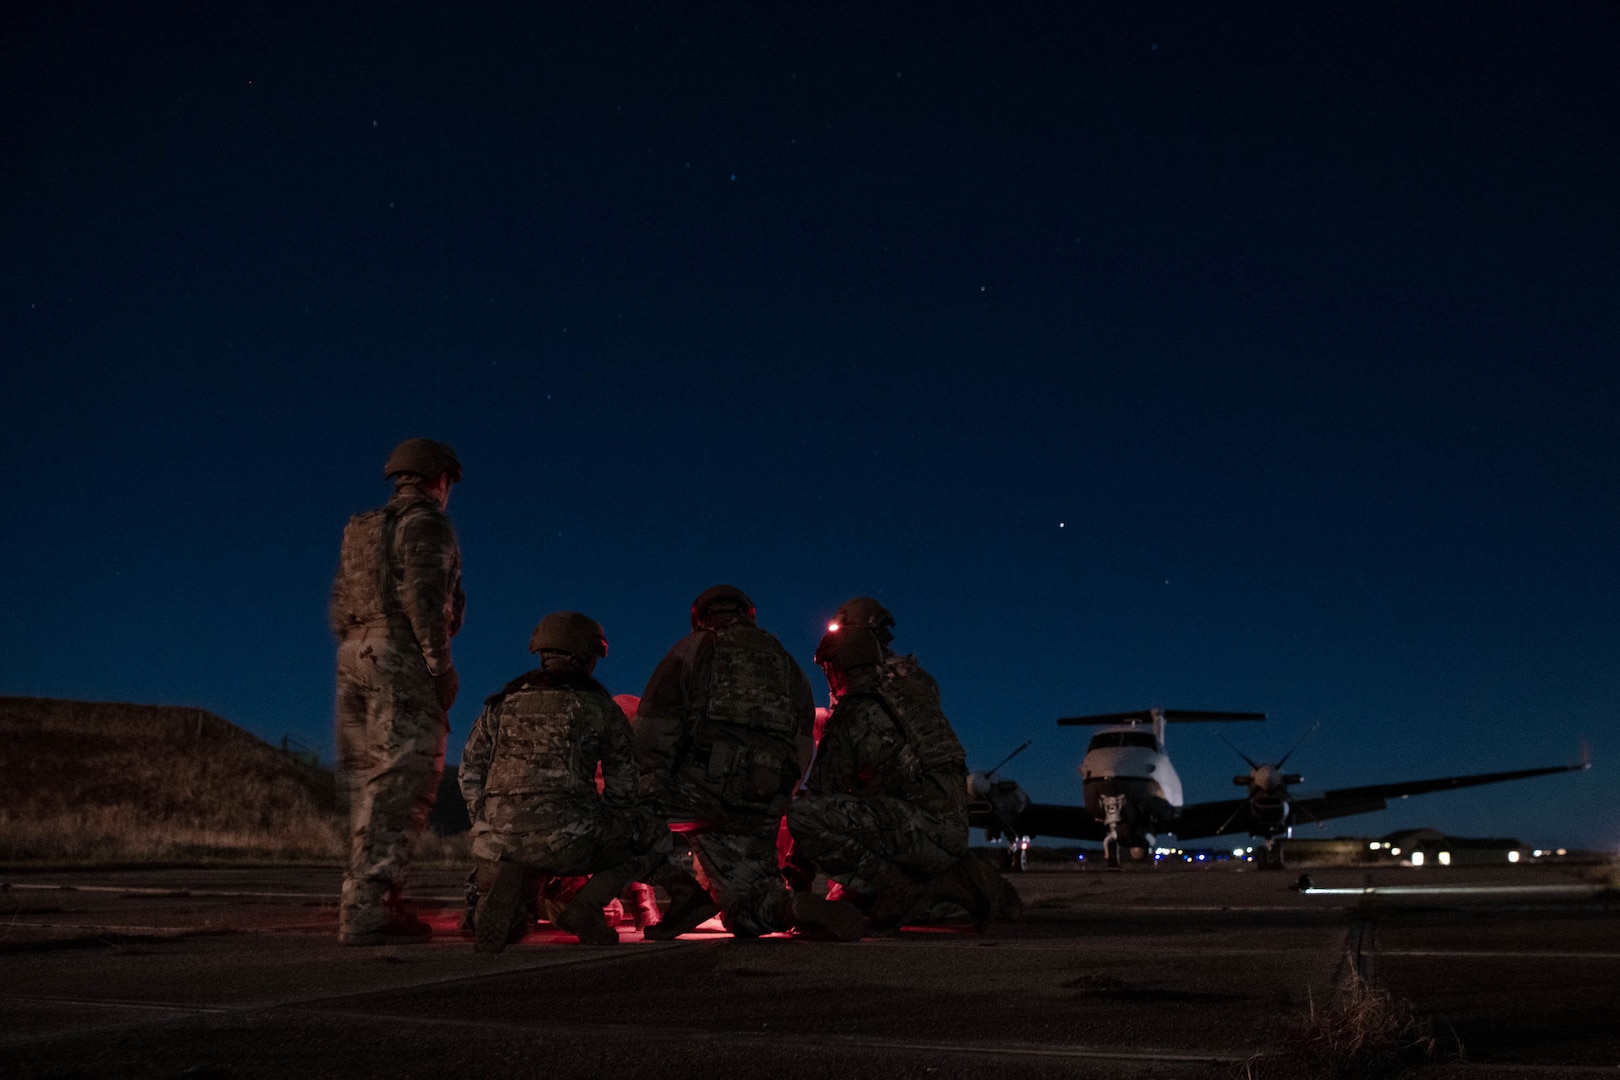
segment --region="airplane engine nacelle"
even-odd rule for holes
[[[1256,794],[1250,801],[1250,814],[1255,823],[1263,825],[1280,826],[1286,821],[1289,808],[1287,799],[1278,795],[1264,794]]]

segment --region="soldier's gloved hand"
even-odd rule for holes
[[[456,699],[459,687],[459,677],[455,668],[451,667],[434,678],[437,699],[442,709],[447,712],[451,707]]]

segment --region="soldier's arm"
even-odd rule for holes
[[[638,778],[638,768],[631,726],[626,716],[617,704],[608,700],[600,745],[600,760],[603,782],[602,798],[606,803],[616,806],[629,806],[635,804]]]
[[[459,633],[463,625],[465,610],[465,596],[462,586],[459,547],[457,547],[451,574],[451,600],[447,634],[452,637]]]
[[[811,764],[816,748],[814,731],[816,710],[813,689],[801,669],[794,662],[793,670],[797,680],[794,689],[793,710],[797,722],[794,737],[794,751],[798,774],[802,775]]]
[[[454,533],[448,519],[441,514],[418,509],[406,513],[399,522],[396,538],[396,554],[402,574],[399,596],[400,606],[412,629],[431,674],[438,677],[451,668],[450,638],[460,624],[459,551]]]
[[[342,589],[343,581],[341,571],[335,578],[329,594],[329,625],[335,635],[342,636],[348,625],[347,614],[342,603]]]
[[[642,695],[634,729],[634,749],[638,767],[643,774],[663,774],[670,768],[683,740],[688,734],[686,729],[693,707],[691,696],[693,667],[698,655],[689,637],[669,651],[652,674]]]
[[[485,707],[474,723],[465,746],[458,776],[459,785],[471,819],[477,822],[484,801],[485,783],[493,754],[493,733],[495,722],[494,714],[497,704],[493,701]]]
[[[846,702],[834,709],[826,724],[805,789],[811,794],[840,794],[857,793],[860,789],[858,779],[858,743],[853,728],[858,722],[855,704]]]

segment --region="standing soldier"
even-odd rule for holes
[[[351,840],[349,864],[341,895],[339,941],[347,946],[420,941],[430,938],[431,928],[402,907],[401,895],[412,850],[432,807],[443,765],[449,711],[459,685],[449,642],[461,627],[465,600],[461,585],[461,560],[455,533],[445,512],[452,484],[461,480],[461,465],[450,445],[417,437],[397,445],[384,466],[385,477],[395,484],[394,496],[384,507],[354,516],[345,528],[330,608],[332,628],[340,640],[337,656],[336,737],[339,769],[348,799]]]
[[[619,936],[604,920],[603,907],[634,881],[656,879],[689,908],[702,890],[694,879],[672,867],[673,839],[660,816],[637,803],[638,775],[628,720],[618,704],[592,676],[597,661],[608,653],[600,624],[578,612],[559,612],[546,616],[535,629],[528,645],[542,663],[488,699],[469,736],[458,778],[476,827],[473,851],[479,900],[473,922],[476,952],[499,952],[511,938],[527,882],[539,876],[594,875],[552,920],[585,944],[612,945]]]
[[[965,754],[939,704],[937,685],[909,656],[902,670],[874,628],[837,619],[815,654],[836,700],[803,793],[787,814],[798,857],[816,863],[840,886],[841,894],[866,911],[873,930],[892,930],[929,900],[953,903],[968,909],[980,931],[987,928],[999,905],[1011,903],[1009,887],[968,852]]]
[[[728,930],[740,938],[791,929],[853,941],[861,935],[862,917],[852,906],[786,890],[775,847],[778,826],[813,750],[814,702],[807,678],[777,639],[756,625],[753,601],[732,585],[717,585],[698,595],[691,608],[692,633],[674,646],[653,673],[642,697],[635,729],[644,792],[651,797],[674,829],[684,834]],[[647,932],[654,939],[674,937],[695,915],[674,898],[665,919]]]

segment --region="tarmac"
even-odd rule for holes
[[[414,875],[409,901],[436,929],[430,944],[344,949],[335,942],[337,869],[261,868],[0,871],[0,1076],[153,1078],[543,1076],[549,1080],[646,1075],[810,1078],[1279,1077],[1325,1075],[1325,1059],[1310,1040],[1368,984],[1434,1036],[1431,1055],[1410,1048],[1402,1064],[1422,1077],[1620,1076],[1620,901],[1592,867],[1311,868],[1311,888],[1299,890],[1298,871],[1266,872],[1228,864],[1211,868],[1045,869],[1012,876],[1024,899],[1024,917],[979,936],[963,923],[908,927],[899,934],[845,945],[781,937],[735,941],[713,923],[672,943],[645,942],[625,925],[619,947],[586,947],[545,926],[497,956],[477,955],[456,931],[465,871],[432,868]]]

